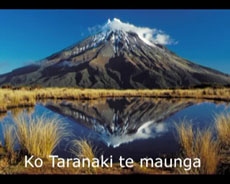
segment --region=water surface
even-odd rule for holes
[[[120,156],[127,157],[131,157],[135,160],[144,157],[154,157],[168,155],[175,155],[179,150],[175,128],[175,124],[185,120],[189,123],[193,123],[193,126],[201,129],[213,126],[215,114],[230,111],[229,105],[223,102],[203,101],[199,101],[184,99],[162,99],[140,98],[109,98],[91,101],[50,101],[39,103],[33,108],[27,109],[15,109],[10,111],[6,114],[1,114],[0,121],[2,124],[11,123],[13,117],[17,117],[20,112],[25,111],[35,116],[40,116],[44,114],[48,117],[58,117],[67,128],[69,132],[69,138],[62,141],[55,153],[63,157],[70,157],[71,155],[68,150],[70,143],[72,139],[88,139],[93,145],[97,147],[98,155],[103,154],[106,156],[112,155],[115,160]],[[2,140],[2,132],[0,136]]]

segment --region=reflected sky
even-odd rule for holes
[[[174,154],[178,152],[179,146],[176,139],[175,124],[180,122],[185,119],[196,127],[202,128],[212,126],[214,121],[213,120],[215,115],[224,112],[230,112],[229,106],[224,103],[217,104],[213,102],[200,102],[188,100],[137,99],[106,99],[99,101],[61,101],[57,102],[51,101],[37,104],[34,108],[12,110],[5,114],[1,114],[0,119],[1,125],[12,122],[12,118],[25,111],[35,116],[40,116],[44,114],[48,117],[54,116],[59,118],[65,125],[70,133],[68,139],[65,139],[57,148],[56,153],[64,157],[70,156],[68,149],[68,144],[73,139],[85,139],[89,140],[106,156],[113,155],[115,160],[121,155],[124,157],[132,157],[135,161],[144,156],[154,157],[166,154]],[[0,137],[2,140],[2,126],[0,126]]]

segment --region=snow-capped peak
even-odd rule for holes
[[[116,18],[115,18],[112,20],[108,19],[107,23],[103,26],[101,31],[103,32],[114,31],[114,32],[118,31],[129,32],[133,32],[137,34],[142,41],[151,46],[155,47],[155,44],[160,44],[164,45],[172,43],[170,36],[156,29],[152,29],[147,27],[138,27],[134,25],[129,23],[125,23],[120,20]]]
[[[92,27],[92,32],[93,34],[87,41],[77,45],[71,54],[76,55],[78,55],[92,48],[94,48],[98,46],[103,43],[108,43],[108,41],[113,48],[114,52],[114,53],[119,55],[120,51],[129,50],[134,50],[141,45],[141,44],[140,40],[146,44],[147,46],[154,47],[160,49],[162,48],[157,45],[158,44],[163,45],[168,44],[171,40],[169,36],[163,33],[163,32],[156,29],[152,29],[147,27],[138,27],[134,25],[129,23],[125,23],[120,20],[116,18],[112,19],[113,20],[108,19],[108,21],[102,26],[95,26],[95,31]]]

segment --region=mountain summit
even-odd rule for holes
[[[164,45],[173,41],[169,37],[169,36],[157,30],[153,29],[137,27],[131,24],[121,22],[120,19],[116,19],[110,20],[95,34],[74,45],[52,55],[38,62],[12,71],[6,74],[0,75],[0,85],[10,84],[15,86],[26,85],[56,86],[67,87],[100,88],[128,89],[159,88],[170,88],[191,87],[205,85],[230,85],[230,76],[215,70],[195,64],[178,56],[174,53],[167,49]]]

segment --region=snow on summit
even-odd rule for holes
[[[132,32],[136,33],[139,37],[141,39],[147,44],[151,46],[155,46],[155,44],[158,44],[165,45],[173,43],[173,42],[169,35],[166,34],[159,30],[153,28],[153,29],[146,27],[138,27],[134,25],[129,23],[125,23],[120,20],[116,18],[115,18],[112,20],[108,19],[107,23],[106,24],[102,26],[100,31],[105,32],[112,30],[110,31],[115,31]]]

